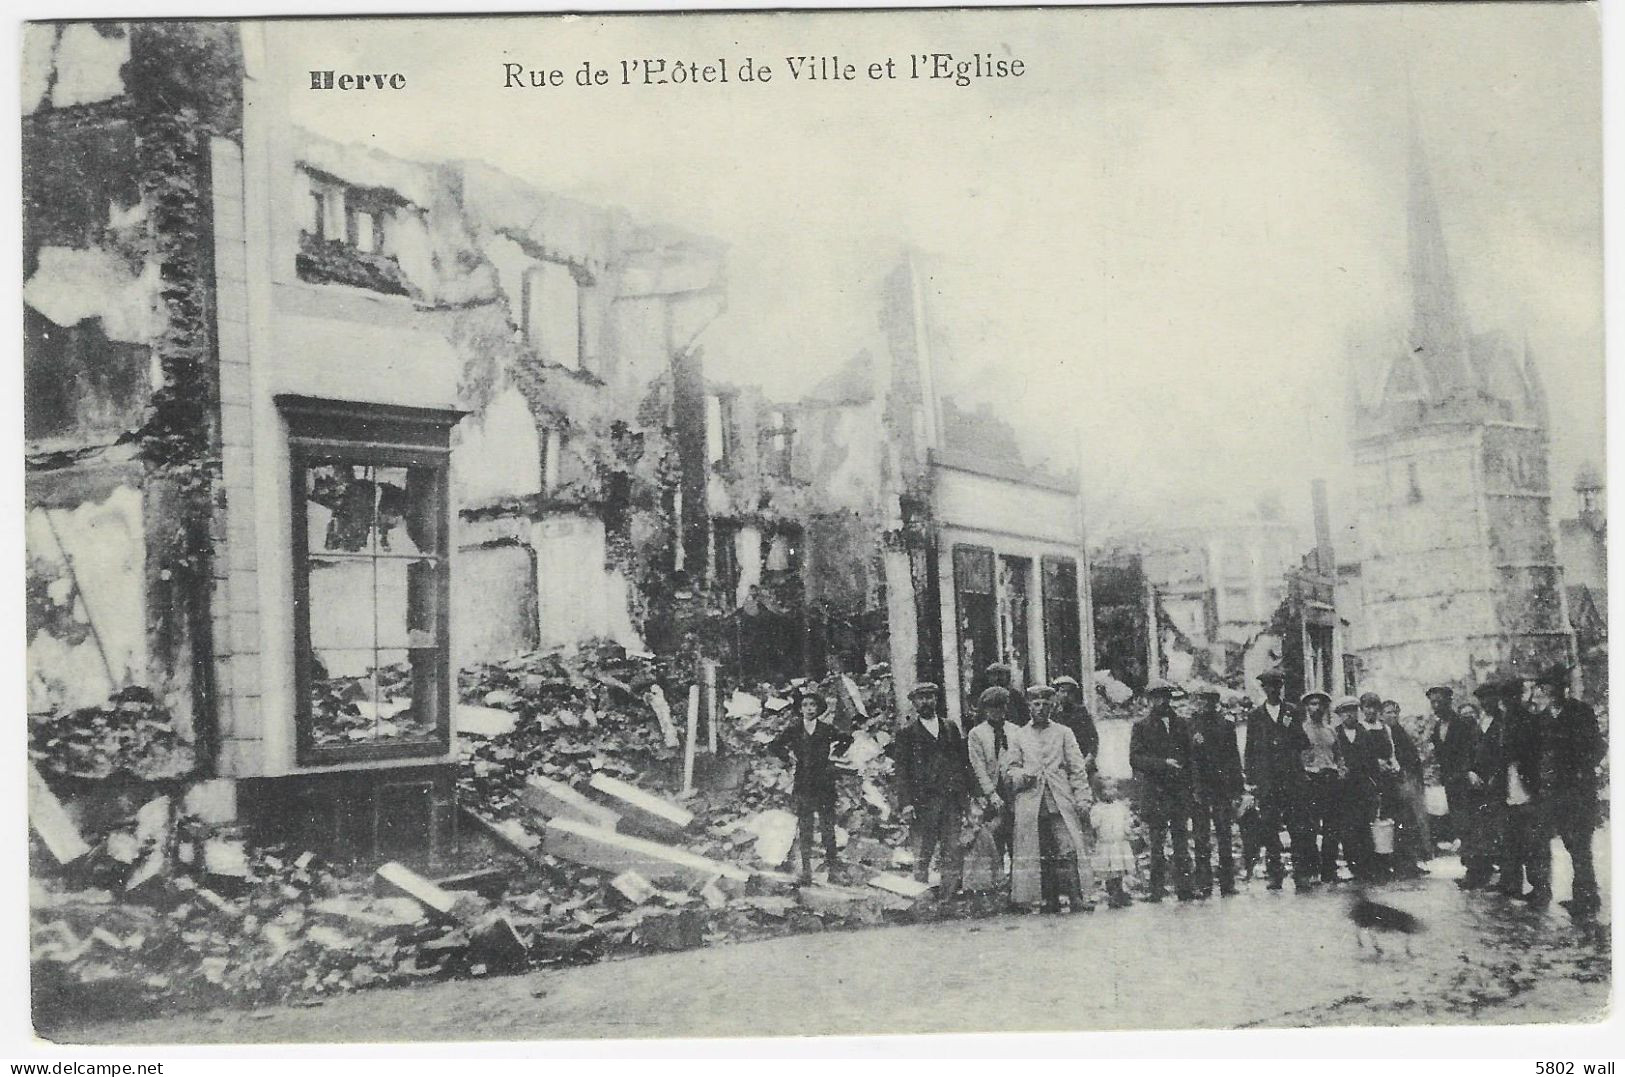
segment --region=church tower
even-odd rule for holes
[[[1527,345],[1515,346],[1500,334],[1472,332],[1461,306],[1431,177],[1414,118],[1409,127],[1407,217],[1409,324],[1353,369],[1357,525],[1360,543],[1361,666],[1370,685],[1414,707],[1431,684],[1475,685],[1496,671],[1526,671],[1569,658],[1572,651],[1551,519],[1546,405]]]

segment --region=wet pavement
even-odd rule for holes
[[[1536,913],[1491,894],[1463,893],[1452,884],[1456,862],[1441,858],[1425,881],[1385,886],[1372,895],[1422,917],[1428,930],[1413,939],[1411,955],[1391,936],[1381,956],[1359,946],[1347,917],[1348,888],[1272,892],[1254,880],[1235,897],[1185,905],[1173,902],[1077,916],[1016,915],[783,938],[513,977],[358,992],[316,1006],[217,1012],[66,1029],[53,1038],[71,1042],[149,1043],[435,1041],[718,1036],[1323,1026],[1372,1024],[1574,1022],[1600,1019],[1608,1004],[1610,964],[1606,926],[1574,926],[1559,908]]]

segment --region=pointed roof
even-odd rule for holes
[[[1474,386],[1476,381],[1467,348],[1467,335],[1428,161],[1423,146],[1413,100],[1409,108],[1407,170],[1407,265],[1411,288],[1411,306],[1408,339],[1410,353],[1403,372],[1407,384],[1421,390],[1424,399],[1437,399]]]
[[[1544,424],[1544,399],[1525,344],[1521,352],[1496,333],[1472,333],[1463,308],[1447,246],[1441,213],[1413,99],[1408,96],[1406,171],[1406,249],[1410,307],[1403,335],[1379,361],[1375,395],[1362,403],[1361,411],[1380,426],[1403,425],[1448,417],[1455,420],[1478,418],[1514,419]]]

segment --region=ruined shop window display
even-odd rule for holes
[[[344,445],[295,437],[292,441],[300,762],[442,754],[448,745],[449,670],[446,454],[387,443]]]

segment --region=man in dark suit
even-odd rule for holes
[[[1543,718],[1542,760],[1544,775],[1545,817],[1566,848],[1573,866],[1573,895],[1563,903],[1573,917],[1591,917],[1601,908],[1591,846],[1598,810],[1597,767],[1607,752],[1594,710],[1585,703],[1568,698],[1568,669],[1559,665],[1543,672],[1535,684],[1533,706]]]
[[[831,755],[845,752],[852,742],[852,735],[839,732],[824,717],[828,708],[823,696],[815,691],[806,691],[797,700],[798,717],[770,744],[770,750],[794,768],[792,796],[798,818],[801,867],[800,882],[810,884],[812,877],[811,861],[815,816],[821,825],[826,871],[834,872],[838,861],[836,835],[836,771]]]
[[[1498,682],[1481,685],[1475,692],[1480,704],[1468,713],[1477,712],[1478,733],[1467,775],[1471,807],[1471,818],[1462,837],[1461,860],[1468,871],[1456,884],[1463,889],[1480,889],[1490,884],[1501,855],[1501,834],[1504,804],[1498,804],[1493,796],[1492,783],[1503,768],[1502,744],[1505,727],[1502,711],[1502,687]]]
[[[1052,717],[1055,722],[1071,730],[1076,738],[1080,751],[1088,761],[1091,774],[1096,772],[1096,758],[1099,748],[1099,736],[1093,719],[1084,701],[1083,691],[1077,680],[1067,675],[1054,678],[1050,685],[1055,691],[1054,699],[1057,705]]]
[[[1504,684],[1501,749],[1498,771],[1486,788],[1487,797],[1497,805],[1501,818],[1501,868],[1498,889],[1503,896],[1524,900],[1536,907],[1543,907],[1551,901],[1550,866],[1550,830],[1545,826],[1542,765],[1543,743],[1542,717],[1523,705],[1523,681],[1511,680]],[[1526,878],[1532,888],[1525,893],[1524,885]]]
[[[1475,749],[1478,728],[1474,723],[1457,717],[1452,687],[1439,685],[1427,689],[1429,705],[1436,720],[1428,739],[1446,797],[1446,805],[1451,834],[1458,840],[1462,840],[1470,820],[1474,799],[1466,778]]]
[[[1336,743],[1342,778],[1339,790],[1341,833],[1344,856],[1355,879],[1362,882],[1374,881],[1381,874],[1372,845],[1371,826],[1378,814],[1383,776],[1383,764],[1392,753],[1385,735],[1378,741],[1379,735],[1361,722],[1361,699],[1346,695],[1338,701],[1334,710],[1338,720]],[[1381,700],[1376,698],[1379,712]]]
[[[934,683],[922,682],[909,694],[915,715],[900,731],[894,744],[896,771],[903,820],[912,824],[916,851],[915,878],[926,882],[931,861],[940,849],[941,865],[940,897],[958,892],[962,879],[963,858],[959,840],[965,811],[969,803],[971,779],[965,737],[956,724],[938,715],[939,689]]]
[[[1165,841],[1172,840],[1176,893],[1180,901],[1192,900],[1190,851],[1188,845],[1188,822],[1191,812],[1191,731],[1188,723],[1173,710],[1174,687],[1165,683],[1155,683],[1147,690],[1152,702],[1150,712],[1134,724],[1130,738],[1130,764],[1140,787],[1140,816],[1147,825],[1151,857],[1148,901],[1159,902],[1166,896],[1166,864]]]
[[[1300,812],[1297,806],[1302,776],[1301,753],[1291,733],[1298,718],[1296,710],[1282,699],[1284,676],[1279,669],[1269,669],[1257,677],[1266,698],[1248,715],[1245,760],[1246,789],[1254,796],[1255,830],[1264,850],[1270,889],[1281,889],[1284,876],[1279,832],[1286,827],[1292,838],[1292,863],[1295,878],[1302,880],[1314,874],[1314,867],[1305,851],[1313,842],[1312,834],[1300,845]],[[1248,842],[1247,859],[1251,863],[1252,845]]]
[[[1197,711],[1192,724],[1192,746],[1193,840],[1195,860],[1195,889],[1198,897],[1210,897],[1213,887],[1212,845],[1217,847],[1219,891],[1225,897],[1236,893],[1233,857],[1233,828],[1236,805],[1243,793],[1242,764],[1234,727],[1219,710],[1219,692],[1206,690],[1196,693]]]

